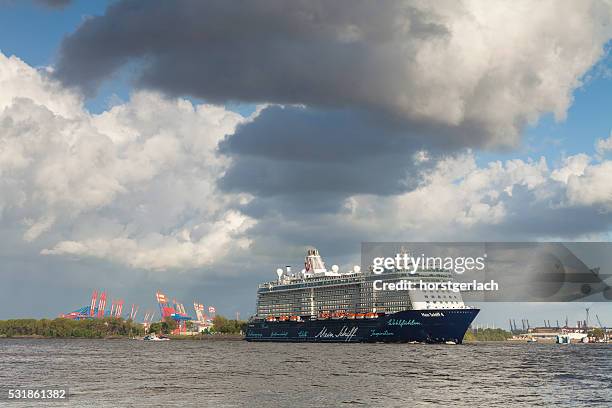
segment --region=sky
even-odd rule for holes
[[[610,241],[612,220],[612,56],[612,5],[605,1],[562,2],[394,1],[252,1],[248,2],[135,0],[131,1],[0,0],[0,318],[56,316],[88,304],[91,290],[107,290],[109,296],[153,310],[156,289],[188,305],[194,301],[215,306],[222,315],[247,317],[254,312],[256,283],[274,278],[278,266],[301,265],[306,247],[316,246],[328,262],[348,269],[358,262],[361,241]],[[505,326],[508,319],[583,319],[585,304],[568,304],[486,304],[477,322]],[[612,308],[608,302],[591,305],[607,324],[612,324]]]

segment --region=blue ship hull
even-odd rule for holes
[[[467,329],[478,313],[480,309],[440,309],[436,310],[408,310],[382,316],[372,319],[315,319],[298,322],[290,321],[279,321],[269,322],[262,320],[251,320],[248,325],[245,338],[248,341],[305,342],[408,342],[441,343],[450,342],[461,343]]]

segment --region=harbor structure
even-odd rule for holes
[[[171,302],[165,294],[158,290],[155,294],[155,298],[160,312],[158,321],[162,322],[167,319],[175,320],[176,327],[171,334],[180,335],[193,334],[211,330],[213,326],[213,320],[217,309],[212,305],[207,308],[201,303],[194,302],[194,310],[197,318],[189,316],[183,304],[174,299]],[[125,304],[125,300],[111,298],[109,310],[107,307],[107,292],[95,290],[92,293],[89,305],[82,307],[70,312],[61,314],[60,317],[74,320],[111,318],[121,318],[130,319],[136,322],[139,309],[139,304],[132,303],[128,314],[125,316],[123,308]],[[142,322],[146,332],[153,322],[156,314],[153,310],[147,310],[144,314]],[[204,313],[208,309],[208,314]]]

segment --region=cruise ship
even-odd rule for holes
[[[259,285],[257,293],[257,313],[249,319],[245,337],[247,341],[304,342],[411,342],[460,344],[468,327],[480,310],[465,305],[460,292],[440,290],[426,290],[422,282],[452,282],[451,272],[444,269],[386,270],[381,274],[374,274],[370,270],[364,271],[358,266],[347,272],[341,272],[335,264],[329,271],[317,249],[307,249],[303,270],[295,275],[289,267],[277,270],[277,279]],[[419,282],[418,288],[411,290],[380,290],[385,283],[396,284],[403,281]]]

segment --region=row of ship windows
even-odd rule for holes
[[[316,306],[327,305],[346,305],[350,306],[361,305],[402,305],[406,305],[410,303],[407,299],[396,299],[398,300],[379,301],[375,302],[371,301],[357,302],[353,301],[339,302],[325,302],[321,301],[313,302],[312,305]],[[281,302],[268,303],[260,302],[257,307],[310,307],[311,303]]]
[[[379,299],[376,301],[372,299],[364,301],[356,301],[353,299],[348,299],[344,301],[329,301],[319,300],[315,302],[276,302],[259,302],[257,307],[299,307],[306,308],[312,305],[316,306],[327,305],[347,305],[351,306],[358,305],[374,305],[372,304],[381,305],[406,305],[410,303],[409,299]]]
[[[295,293],[277,294],[263,295],[262,298],[276,298],[274,299],[283,298],[310,298],[311,296],[309,293],[303,292],[301,293]],[[348,291],[328,291],[324,292],[316,293],[315,297],[334,296],[357,296],[361,293],[357,291],[346,292]]]
[[[313,297],[317,298],[338,297],[370,297],[373,295],[369,293],[359,292],[331,291],[329,292],[318,293]],[[311,297],[309,293],[294,293],[280,294],[276,293],[268,296],[265,295],[260,297],[260,299],[310,299]]]
[[[363,304],[359,305],[349,304],[339,305],[341,304],[336,304],[330,305],[320,304],[313,308],[315,310],[339,310],[366,309],[370,309],[374,307],[374,305],[370,304]],[[287,305],[288,306],[262,307],[258,307],[258,310],[310,310],[310,307],[299,307],[291,306]],[[395,306],[407,308],[410,305],[404,304],[386,304],[375,306],[377,307],[393,307]]]
[[[307,289],[318,289],[322,286],[327,285],[350,286],[358,286],[371,288],[373,285],[373,280],[355,279],[346,279],[348,278],[333,280],[322,278],[320,279],[288,283],[290,284],[280,286],[273,282],[267,283],[268,288],[275,290],[284,290]],[[400,278],[420,279],[425,282],[438,281],[448,279],[451,275],[447,273],[420,275],[418,273],[413,275],[399,274],[390,274],[385,277],[384,281],[391,281]],[[266,284],[264,284],[260,287],[265,288]]]
[[[453,295],[449,295],[448,298],[451,299],[460,299],[457,296]],[[446,299],[448,297],[445,295],[438,295],[437,298],[442,298]],[[436,297],[433,294],[431,297],[432,299]],[[424,298],[428,298],[428,295],[424,295]]]
[[[407,305],[411,302],[405,299],[400,300],[384,301],[375,301],[356,302],[352,301],[344,302],[321,302],[319,301],[311,303],[276,302],[271,304],[259,302],[257,306],[258,308],[269,307],[280,307],[284,308],[289,307],[295,307],[308,308],[312,306],[316,307],[329,306],[342,306],[349,307],[368,306],[366,307],[374,306],[397,305]]]
[[[282,302],[287,303],[291,302],[296,303],[310,303],[312,299],[308,298],[295,297],[297,298],[290,297],[286,297],[264,298],[266,297],[258,299],[260,303],[280,303]],[[352,296],[348,295],[325,295],[323,296],[317,296],[315,301],[341,301],[345,300],[347,301],[357,299],[370,299],[375,298],[371,296],[360,296],[356,295]],[[393,293],[384,293],[375,297],[381,299],[389,299],[408,300],[409,297],[404,295]]]

